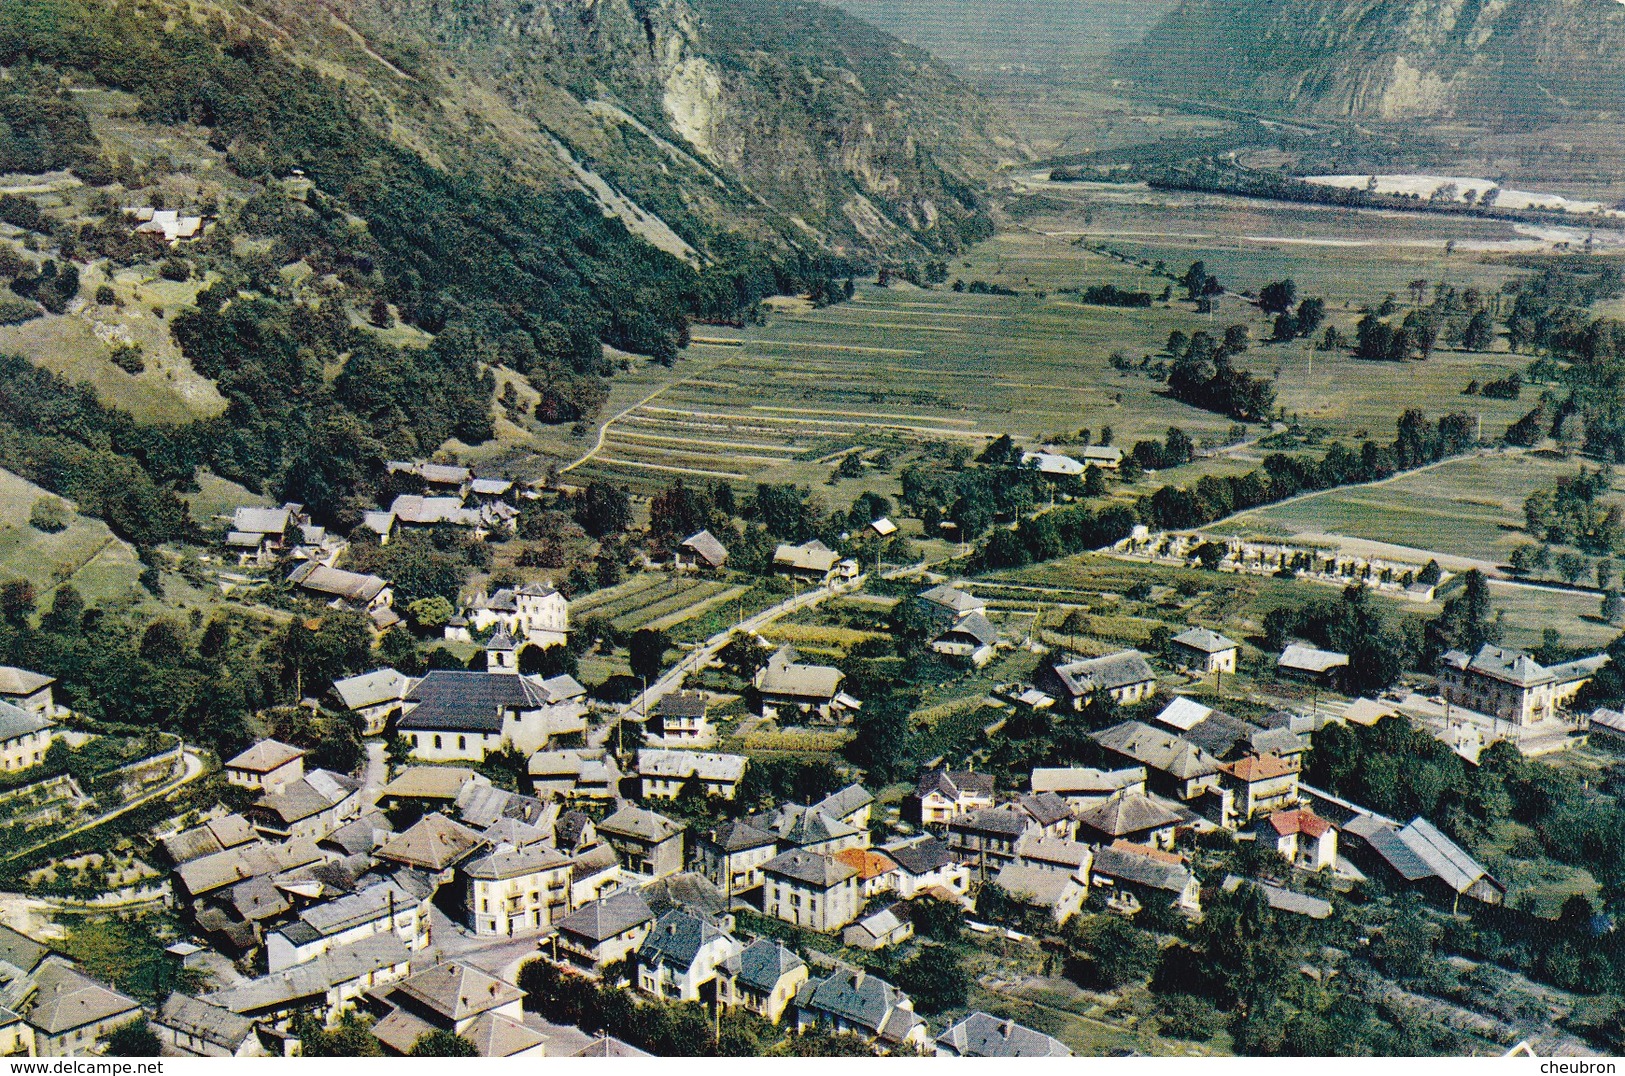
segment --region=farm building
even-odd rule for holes
[[[352,572],[322,565],[314,561],[307,561],[295,568],[287,577],[290,583],[319,600],[327,600],[330,607],[348,609],[367,614],[378,630],[382,631],[400,622],[400,617],[393,610],[393,592],[387,581],[375,575]]]
[[[753,683],[760,696],[763,716],[776,719],[782,711],[798,712],[804,715],[814,714],[825,720],[839,720],[848,712],[861,708],[860,702],[840,690],[845,675],[837,668],[804,664],[797,660],[799,656],[793,648],[786,646],[779,649],[757,673]]]
[[[1192,628],[1173,637],[1171,643],[1175,663],[1180,667],[1198,673],[1235,672],[1240,645],[1222,635],[1205,628]]]
[[[400,715],[412,679],[392,668],[385,668],[335,681],[329,694],[339,710],[351,712],[361,718],[363,725],[363,735],[374,736],[384,733],[390,720]]]
[[[1116,470],[1120,468],[1123,457],[1123,453],[1121,449],[1115,446],[1107,445],[1084,446],[1079,454],[1085,464],[1109,470]]]
[[[1155,692],[1156,678],[1143,654],[1136,650],[1125,650],[1107,656],[1054,664],[1044,663],[1035,676],[1035,687],[1053,697],[1069,704],[1075,710],[1080,710],[1096,692],[1104,692],[1120,705],[1130,705],[1150,697]]]
[[[1046,475],[1059,476],[1081,476],[1086,464],[1074,458],[1063,454],[1040,451],[1022,453],[1022,463],[1023,467],[1031,467]]]
[[[993,656],[998,639],[997,628],[980,612],[974,612],[959,619],[931,639],[930,647],[933,652],[963,660],[976,667],[984,666]]]
[[[1324,650],[1303,644],[1293,643],[1285,647],[1277,660],[1277,671],[1281,675],[1324,684],[1329,683],[1338,669],[1348,666],[1349,658],[1347,654]]]
[[[683,540],[675,557],[676,566],[680,568],[716,570],[722,568],[728,556],[727,548],[708,530],[701,531]]]

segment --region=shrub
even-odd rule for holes
[[[139,343],[131,342],[122,342],[114,345],[109,359],[121,369],[130,374],[135,375],[144,372],[145,366],[142,347]]]
[[[160,274],[164,279],[177,282],[183,282],[191,278],[191,266],[182,258],[172,256],[165,259],[160,265],[159,270]]]
[[[36,303],[23,299],[0,295],[0,325],[15,325],[31,320],[42,315],[43,311]]]
[[[72,521],[72,512],[66,503],[56,497],[42,497],[33,505],[29,519],[30,525],[45,533],[55,534],[65,530]]]

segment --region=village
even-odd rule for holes
[[[966,1005],[965,969],[933,956],[961,937],[994,953],[1043,946],[1102,916],[1166,932],[1247,890],[1276,915],[1323,923],[1372,886],[1450,911],[1502,905],[1509,888],[1428,816],[1392,817],[1309,781],[1305,761],[1331,730],[1406,722],[1472,762],[1496,743],[1531,757],[1625,734],[1625,717],[1569,709],[1607,654],[1550,665],[1495,644],[1445,653],[1425,690],[1353,698],[1344,689],[1351,656],[1292,639],[1272,655],[1195,622],[1145,648],[1111,649],[997,597],[999,587],[940,576],[921,563],[874,567],[816,540],[775,547],[765,572],[789,585],[790,596],[697,641],[620,703],[594,696],[561,661],[576,630],[565,594],[542,579],[469,594],[438,630],[468,661],[409,675],[385,665],[304,688],[302,707],[349,722],[365,748],[353,773],[320,768],[311,750],[268,737],[218,761],[174,739],[122,787],[114,815],[217,768],[228,794],[151,824],[152,852],[108,874],[102,907],[164,906],[181,927],[162,955],[182,984],[154,1008],[96,979],[47,937],[0,926],[7,1052],[43,1056],[91,1055],[140,1024],[172,1055],[293,1056],[336,1029],[363,1029],[376,1053],[411,1055],[450,1035],[481,1056],[632,1056],[645,1051],[614,1025],[586,1029],[556,1017],[578,984],[630,992],[642,1006],[698,1004],[777,1034],[836,1036],[875,1053],[1005,1057],[1070,1055],[1054,1034]],[[872,780],[838,756],[808,770],[805,760],[852,743],[875,688],[820,644],[859,611],[909,639],[964,701],[977,751],[947,751],[912,774]],[[230,570],[281,579],[312,606],[362,614],[380,635],[401,624],[389,579],[342,568],[348,546],[290,506],[236,509],[220,547]],[[27,783],[59,743],[92,743],[41,673],[0,668],[0,738],[9,800],[44,806],[11,817],[14,831],[95,821],[91,799],[70,777]],[[529,490],[452,465],[403,461],[389,468],[419,489],[365,515],[361,530],[383,545],[414,528],[512,529]],[[1291,551],[1227,547],[1232,571],[1296,569],[1375,589],[1414,587],[1421,568],[1295,560]],[[705,529],[642,561],[644,576],[722,577],[731,551]],[[1069,765],[1012,763],[1000,745],[1078,723]],[[1199,566],[1202,541],[1151,537],[1140,529],[1118,552]],[[898,526],[882,516],[865,527],[865,542],[891,538]],[[950,1001],[916,999],[910,991],[945,990]],[[783,776],[800,757],[803,780]]]

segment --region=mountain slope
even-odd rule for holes
[[[1142,83],[1169,93],[1296,110],[1306,114],[1394,119],[1410,116],[1460,116],[1511,123],[1532,122],[1566,114],[1617,110],[1625,101],[1625,6],[1603,0],[1238,0],[1185,0],[1140,45],[1121,56],[1125,69]]]
[[[1139,40],[1177,4],[1177,0],[830,0],[843,9],[943,59],[965,65],[1006,64],[1032,68],[1064,68]]]

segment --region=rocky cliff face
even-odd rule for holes
[[[329,12],[414,80],[432,83],[441,111],[466,124],[495,127],[511,146],[532,147],[516,168],[575,176],[587,170],[627,199],[632,224],[642,212],[703,254],[718,233],[732,231],[841,254],[955,250],[987,228],[979,194],[1004,156],[1019,156],[1019,147],[1001,143],[976,98],[931,56],[825,5],[780,0],[328,0]],[[418,137],[433,141],[436,133],[420,122]]]
[[[1141,45],[1121,55],[1126,70],[1147,85],[1186,97],[1207,96],[1322,115],[1393,119],[1415,116],[1459,116],[1527,123],[1570,113],[1607,112],[1625,106],[1625,6],[1608,0],[1186,0]]]

